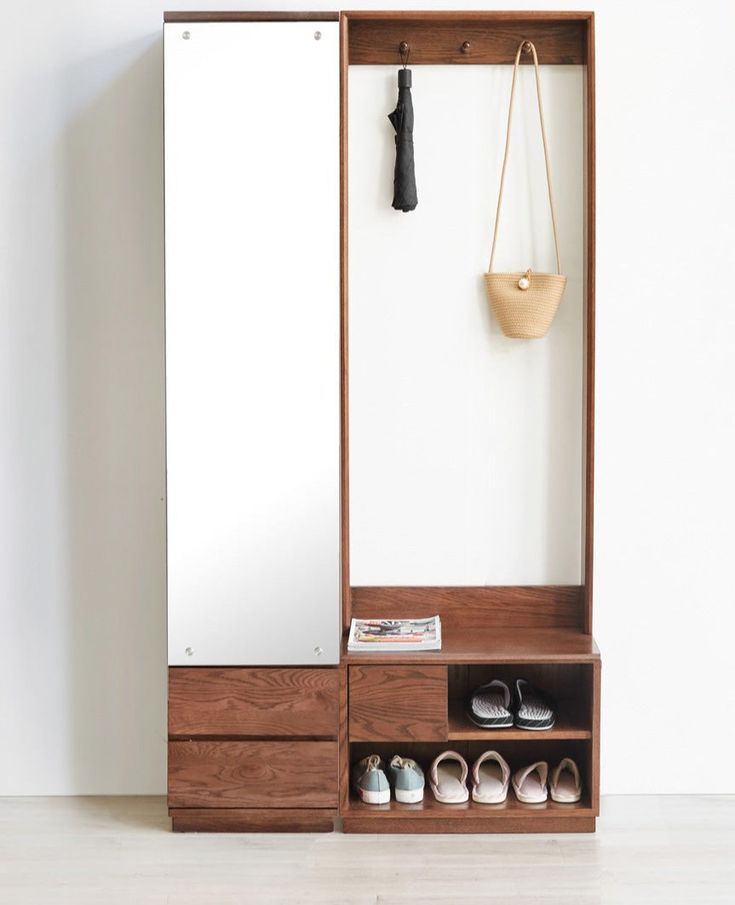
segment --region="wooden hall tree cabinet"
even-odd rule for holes
[[[169,685],[169,810],[175,831],[329,831],[338,815],[345,832],[591,832],[599,812],[600,656],[592,636],[594,359],[594,22],[592,13],[370,11],[334,13],[165,13],[164,35],[165,117],[167,478]],[[365,323],[364,311],[349,308],[361,291],[360,243],[368,231],[359,216],[362,171],[350,153],[352,78],[361,66],[384,67],[394,83],[401,41],[411,46],[410,65],[427,71],[449,67],[509,67],[522,39],[533,40],[543,65],[580,75],[583,136],[577,290],[580,298],[578,416],[581,475],[579,580],[538,582],[368,581],[359,547],[366,535],[362,509],[350,533],[350,510],[365,461],[365,426],[354,422],[364,391],[351,407],[352,343]],[[471,760],[492,747],[515,766],[572,755],[583,772],[585,792],[579,805],[524,806],[510,796],[505,805],[440,805],[427,789],[422,805],[364,806],[349,790],[350,764],[370,753],[412,755],[425,766],[447,747]],[[523,676],[549,691],[559,703],[559,721],[546,732],[477,729],[465,715],[466,696],[483,681]],[[440,652],[357,654],[346,651],[351,617],[410,617],[437,614],[443,619],[443,648]]]
[[[340,616],[339,38],[337,16],[325,21],[167,21],[164,27],[165,125],[167,470],[169,691],[169,805],[175,829],[255,828],[330,829],[338,804],[338,727]]]

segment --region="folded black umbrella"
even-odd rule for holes
[[[418,203],[415,178],[413,137],[414,115],[411,91],[411,70],[403,68],[398,71],[398,100],[396,108],[388,117],[396,132],[396,158],[394,176],[394,195],[392,207],[405,212],[414,210]]]

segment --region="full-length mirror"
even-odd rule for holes
[[[339,475],[340,413],[339,378],[339,47],[337,22],[320,23],[317,41],[313,22],[168,23],[165,35],[166,207],[166,305],[169,663],[175,665],[336,663],[339,655]],[[283,70],[273,63],[275,46],[290,62]]]

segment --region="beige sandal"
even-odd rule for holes
[[[466,783],[469,771],[467,763],[461,755],[453,751],[445,751],[432,762],[429,773],[430,786],[437,801],[446,804],[451,804],[467,802],[469,798],[469,791]]]
[[[549,781],[550,794],[553,801],[561,803],[575,803],[580,801],[582,793],[582,787],[579,769],[574,761],[566,756],[552,771]]]
[[[547,800],[548,792],[547,788],[548,764],[544,761],[539,761],[517,771],[513,777],[513,788],[519,802],[526,803],[542,803]]]
[[[486,751],[478,758],[473,767],[472,772],[473,785],[472,792],[472,797],[474,801],[487,804],[496,804],[503,803],[507,797],[510,780],[510,769],[503,757],[494,751]]]

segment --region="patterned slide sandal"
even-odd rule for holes
[[[549,697],[541,692],[525,679],[517,679],[516,684],[516,704],[515,725],[520,728],[531,730],[545,730],[553,727],[556,720],[556,706]]]
[[[508,728],[513,726],[513,715],[510,709],[511,694],[508,685],[500,680],[496,679],[488,683],[480,686],[474,690],[469,701],[468,714],[473,723],[483,728]]]

